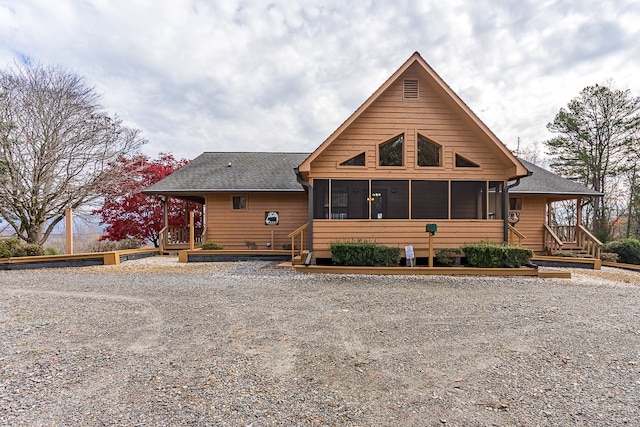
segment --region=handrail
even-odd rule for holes
[[[562,241],[550,227],[546,222],[544,225],[544,249],[550,254],[561,249],[563,245]]]
[[[579,233],[579,242],[584,250],[588,252],[593,258],[600,259],[600,252],[603,245],[601,241],[594,236],[594,235],[581,225],[579,225],[578,227]]]
[[[160,230],[159,235],[159,247],[160,253],[164,253],[164,247],[166,243],[167,237],[167,232],[168,226],[165,226]]]
[[[518,230],[516,228],[509,224],[508,227],[510,233],[509,234],[509,244],[513,245],[513,238],[514,234],[518,239],[518,245],[520,245],[522,240],[527,238],[527,237]]]
[[[303,252],[304,248],[304,233],[308,228],[309,224],[306,223],[287,235],[291,238],[291,259],[293,264],[296,254],[296,250],[295,241],[298,236],[299,239],[299,245],[298,254],[302,257]]]

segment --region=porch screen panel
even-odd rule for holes
[[[500,181],[489,181],[489,207],[488,209],[489,219],[502,219],[503,217],[504,193],[503,195],[504,183]]]
[[[451,181],[451,219],[486,219],[487,208],[486,191],[487,185],[487,181]]]
[[[314,197],[313,210],[314,208],[313,217],[315,219],[325,219],[329,217],[329,179],[313,179],[313,193]]]
[[[371,211],[371,219],[409,219],[409,186],[407,180],[372,180],[371,187]]]
[[[369,193],[369,182],[366,180],[331,180],[331,219],[369,219],[369,214],[367,198]]]
[[[448,219],[449,215],[448,205],[449,199],[448,181],[440,181],[412,180],[411,185],[411,219]]]

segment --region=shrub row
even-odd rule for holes
[[[143,241],[139,239],[135,238],[129,238],[118,241],[104,240],[99,240],[95,241],[88,245],[86,252],[108,252],[120,250],[137,249],[141,248],[143,245]]]
[[[36,244],[26,243],[17,238],[0,239],[0,258],[35,256],[44,255],[44,251],[41,246]]]
[[[209,241],[207,241],[202,244],[202,249],[205,250],[219,250],[223,249],[223,246],[220,244],[215,242]]]
[[[334,242],[330,243],[330,246],[333,264],[347,266],[395,266],[399,265],[401,257],[401,249],[398,247],[392,247],[365,240],[358,240],[356,241]]]
[[[618,256],[618,262],[630,264],[640,264],[640,240],[632,238],[625,238],[627,239],[622,239],[605,243],[602,248],[602,252],[611,253],[616,253]]]
[[[532,250],[522,247],[496,244],[487,242],[467,245],[461,248],[466,256],[467,261],[472,267],[485,268],[517,268],[529,264],[534,254]]]

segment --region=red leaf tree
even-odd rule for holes
[[[111,194],[106,195],[102,207],[92,212],[101,218],[100,225],[107,225],[100,239],[105,240],[117,241],[129,238],[137,238],[147,242],[152,242],[155,247],[159,246],[160,232],[164,226],[162,201],[154,196],[143,194],[141,190],[157,182],[188,163],[187,159],[177,160],[170,154],[160,153],[158,159],[152,161],[146,156],[141,155],[131,159],[121,159],[120,162],[127,165],[128,180]],[[185,201],[168,198],[168,219],[170,225],[179,226],[188,226],[188,210],[196,210],[196,221],[199,221],[201,209],[198,203],[189,203],[185,206]]]

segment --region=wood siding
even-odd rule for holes
[[[329,244],[334,241],[338,240],[361,239],[374,240],[378,243],[393,246],[400,246],[403,250],[406,245],[412,245],[417,257],[428,257],[428,235],[425,231],[425,227],[428,221],[408,220],[314,220],[314,258],[331,258]],[[503,220],[439,220],[434,222],[439,226],[434,238],[434,248],[458,247],[467,243],[474,243],[485,240],[499,243],[503,243]]]
[[[533,250],[537,253],[542,253],[544,249],[543,232],[546,219],[546,204],[547,200],[545,196],[519,196],[513,195],[512,197],[522,197],[522,209],[520,212],[520,219],[515,228],[527,237],[522,241],[522,245]]]
[[[271,241],[271,233],[273,232],[274,240],[273,249],[283,249],[283,244],[291,244],[288,234],[307,222],[307,193],[238,193],[230,194],[210,194],[206,196],[206,221],[207,229],[205,241],[213,241],[222,245],[224,249],[237,250],[247,250],[246,241],[256,242],[257,249],[267,249],[267,243]],[[232,196],[243,195],[247,196],[247,210],[232,210]],[[265,223],[265,212],[277,211],[279,215],[279,225],[269,227]]]
[[[462,179],[507,180],[507,165],[503,164],[496,155],[495,143],[468,123],[469,119],[454,108],[432,88],[422,76],[419,66],[413,65],[382,94],[312,162],[309,177],[314,178],[323,177],[327,178],[430,179]],[[403,132],[405,137],[404,167],[378,167],[378,145]],[[417,167],[417,137],[419,133],[442,146],[442,165],[438,167]],[[419,97],[416,101],[403,99],[403,82],[404,78],[417,78],[419,82]],[[338,166],[343,162],[365,151],[366,167]],[[458,168],[454,166],[456,153],[480,165],[480,168]]]

